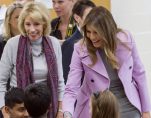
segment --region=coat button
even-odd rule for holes
[[[132,69],[132,66],[129,66],[129,69]]]
[[[93,78],[92,80],[91,78],[91,82],[94,82]]]

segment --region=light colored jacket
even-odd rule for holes
[[[0,106],[1,108],[4,104],[4,94],[6,90],[6,85],[8,78],[11,78],[10,85],[13,86],[17,86],[16,75],[16,60],[18,47],[19,39],[20,35],[18,35],[8,40],[7,44],[5,46],[0,63]],[[62,54],[60,45],[58,39],[55,38],[50,36],[51,41],[56,55],[57,64],[58,68],[59,79],[58,84],[58,95],[59,101],[62,101],[62,99],[64,92],[64,82],[62,68]]]
[[[65,111],[69,111],[73,116],[73,118],[90,118],[89,109],[89,101],[90,95],[94,92],[98,91],[102,91],[109,87],[110,83],[110,82],[106,69],[98,52],[96,52],[98,60],[94,66],[92,68],[88,65],[92,63],[86,47],[82,47],[80,43],[76,43],[74,50],[70,67],[70,70],[63,100],[63,110]],[[150,111],[151,107],[150,101],[148,93],[145,71],[142,63],[139,57],[136,47],[135,43],[130,33],[126,32],[126,34],[121,32],[117,34],[117,37],[128,46],[131,50],[129,50],[124,46],[120,43],[117,46],[116,52],[116,56],[120,65],[120,67],[118,71],[118,75],[122,83],[127,97],[132,104],[141,112],[145,112]],[[82,85],[80,88],[82,72],[84,71],[85,73],[85,77]],[[75,110],[74,111],[74,106],[76,99],[77,101]]]

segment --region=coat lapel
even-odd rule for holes
[[[125,78],[122,76],[126,74],[124,74],[127,69],[127,68],[131,68],[133,66],[128,64],[132,62],[131,59],[132,53],[131,48],[131,44],[128,45],[129,44],[127,44],[129,47],[131,49],[125,49],[127,48],[121,45],[120,47],[119,45],[116,51],[116,56],[118,60],[119,66],[120,66],[118,70],[118,75],[120,79],[121,79]]]
[[[89,68],[101,75],[107,78],[108,80],[109,78],[109,77],[103,62],[100,56],[98,50],[96,53],[98,59],[95,65],[91,67],[88,65],[92,63],[90,57],[86,48],[85,47],[83,51],[81,52],[84,52],[80,55],[82,59],[82,63],[88,67]],[[131,56],[131,52],[132,54],[131,50],[128,49],[126,49],[126,47],[122,45],[118,45],[117,49],[116,50],[116,56],[118,60],[118,62],[120,66],[118,71],[118,75],[123,72],[124,72],[125,66],[124,66],[127,61],[128,61]],[[131,49],[131,44],[128,43],[127,46]]]
[[[88,52],[85,52],[83,56],[82,54],[82,63],[88,67],[89,68],[101,75],[104,76],[104,77],[109,79],[106,69],[103,62],[102,61],[102,60],[98,52],[96,53],[97,55],[98,60],[97,61],[95,65],[91,67],[88,65],[92,63],[90,58]]]

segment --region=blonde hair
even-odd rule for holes
[[[3,36],[5,40],[7,40],[12,37],[13,37],[13,35],[11,31],[12,30],[9,22],[10,22],[13,12],[18,8],[22,8],[24,7],[20,4],[18,3],[14,3],[10,5],[7,9],[4,22],[4,29]]]
[[[50,21],[49,12],[45,5],[41,4],[43,3],[37,2],[30,2],[26,4],[23,9],[20,16],[19,15],[19,19],[18,26],[21,33],[21,34],[25,36],[26,34],[26,32],[24,26],[24,22],[26,17],[29,16],[35,21],[45,24],[43,26],[44,30],[43,28],[44,32],[43,33],[44,36],[48,36],[50,33]]]
[[[116,35],[117,35],[117,33],[122,31],[122,30],[118,28],[116,23],[113,18],[112,14],[105,8],[101,6],[99,7],[97,7],[93,8],[87,16],[83,24],[83,26],[82,28],[84,32],[84,40],[86,43],[87,48],[91,59],[92,61],[92,66],[96,63],[97,59],[96,52],[98,49],[94,47],[91,40],[87,37],[86,32],[86,27],[88,27],[90,26],[94,28],[99,36],[100,37],[101,37],[103,43],[103,47],[100,47],[100,49],[102,48],[104,50],[107,57],[107,61],[111,64],[112,67],[117,69],[119,68],[118,61],[115,55],[115,51],[117,47],[117,43],[119,40]]]
[[[103,92],[94,93],[91,97],[92,117],[93,118],[119,118],[119,105],[117,100],[113,93],[108,90],[106,90]]]

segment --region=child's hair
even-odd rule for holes
[[[92,118],[119,118],[119,107],[118,102],[115,96],[111,91],[107,90],[104,90],[106,91],[94,93],[91,97],[91,105],[92,109],[91,107],[92,111],[91,111],[92,113]]]
[[[10,91],[9,89],[5,94],[5,98],[4,96],[5,100],[5,106],[10,107],[8,108],[13,108],[16,104],[20,104],[24,103],[25,95],[24,97],[24,92],[21,88],[13,87],[11,89],[10,87]]]
[[[45,83],[36,83],[28,85],[25,89],[25,101],[24,103],[26,108],[28,112],[31,117],[36,118],[43,116],[45,113],[46,115],[49,108],[50,108],[51,100],[51,94],[48,87]]]

